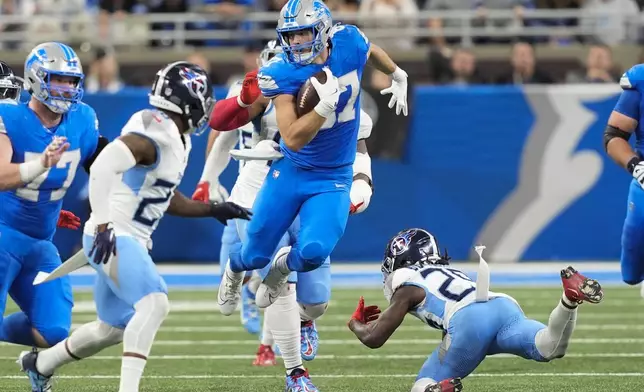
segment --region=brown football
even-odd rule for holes
[[[296,103],[296,110],[298,118],[303,116],[311,111],[318,104],[320,100],[318,95],[314,87],[311,83],[309,79],[307,79],[300,89],[297,96]],[[313,76],[321,83],[326,83],[326,73],[323,71],[321,71]]]

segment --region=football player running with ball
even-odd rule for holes
[[[371,348],[380,348],[401,324],[408,312],[429,326],[443,331],[443,342],[430,356],[422,367],[411,392],[457,392],[462,390],[461,379],[473,372],[488,355],[506,353],[541,362],[547,362],[565,355],[575,326],[578,306],[584,302],[596,304],[602,300],[603,294],[600,284],[596,281],[585,277],[571,267],[562,270],[563,295],[550,315],[547,326],[525,316],[516,300],[506,294],[491,292],[478,293],[479,288],[461,271],[449,266],[449,258],[441,254],[435,236],[422,229],[409,229],[401,232],[391,239],[387,245],[381,269],[383,274],[385,295],[390,305],[381,313],[377,306],[365,306],[362,297],[348,325],[362,343]]]

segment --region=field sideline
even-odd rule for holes
[[[606,287],[605,302],[597,306],[583,305],[580,310],[577,329],[567,357],[551,363],[541,364],[505,355],[489,357],[465,383],[465,391],[631,391],[644,389],[644,314],[638,288],[631,288],[619,283],[618,265],[575,263],[578,269],[600,280]],[[283,368],[256,368],[251,365],[258,343],[257,338],[245,332],[239,324],[239,316],[223,317],[217,310],[214,291],[218,274],[217,267],[161,266],[162,273],[169,281],[172,310],[158,335],[143,383],[142,391],[283,391]],[[323,391],[409,391],[419,368],[440,340],[440,334],[409,317],[386,345],[377,351],[361,346],[345,326],[361,294],[367,302],[384,306],[385,302],[378,282],[379,267],[373,264],[333,269],[335,286],[329,311],[319,322],[321,342],[318,359],[308,364],[314,382]],[[545,323],[562,293],[553,286],[558,280],[556,271],[567,263],[491,265],[493,273],[492,288],[514,295],[528,315]],[[61,371],[54,387],[56,392],[117,391],[121,347],[106,350],[93,359],[69,365]],[[30,391],[29,384],[14,362],[23,347],[4,344],[0,356],[0,391]],[[95,319],[92,295],[87,291],[92,275],[80,270],[73,277],[75,289],[74,327]],[[343,280],[355,282],[353,287],[347,287]],[[8,313],[14,311],[16,306],[10,303]]]

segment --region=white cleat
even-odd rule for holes
[[[643,299],[644,297],[644,283],[642,283],[641,286],[641,293],[640,293]]]
[[[238,273],[231,271],[227,263],[218,291],[217,299],[220,312],[224,315],[228,316],[235,312],[239,303],[241,298],[241,294],[244,272]]]
[[[275,256],[268,274],[258,288],[255,301],[259,308],[266,308],[275,302],[281,292],[287,283],[290,272],[284,273],[277,267],[277,263],[285,261],[291,249],[291,246],[280,248]]]

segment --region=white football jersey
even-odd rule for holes
[[[247,162],[243,167],[240,166],[240,173],[231,192],[229,200],[245,208],[252,208],[257,195],[270,169],[266,161],[256,160]],[[260,130],[254,133],[255,137],[251,148],[272,149],[279,142],[279,130],[277,126],[276,113],[272,99],[261,118],[260,125],[254,128]],[[371,119],[366,112],[360,110],[360,127],[358,136],[358,140],[367,139],[370,135],[373,124]],[[258,143],[262,141],[270,141],[270,143]]]
[[[138,112],[133,115],[123,129],[121,135],[135,133],[152,140],[157,150],[157,160],[155,164],[149,166],[137,165],[120,175],[119,181],[114,184],[110,198],[110,208],[115,232],[117,236],[125,235],[135,237],[143,246],[147,246],[151,236],[167,209],[176,188],[182,180],[191,148],[191,140],[189,135],[181,135],[174,122],[165,114],[154,109],[146,109]],[[94,235],[95,226],[92,215],[85,225],[84,233]]]
[[[433,328],[447,330],[451,317],[459,310],[475,302],[476,298],[476,284],[464,272],[450,266],[433,265],[419,268],[401,268],[391,273],[385,282],[385,296],[389,302],[394,292],[403,285],[413,285],[424,289],[426,294],[425,298],[411,313],[423,322]],[[489,292],[489,298],[505,297],[517,302],[511,297],[502,293]]]

